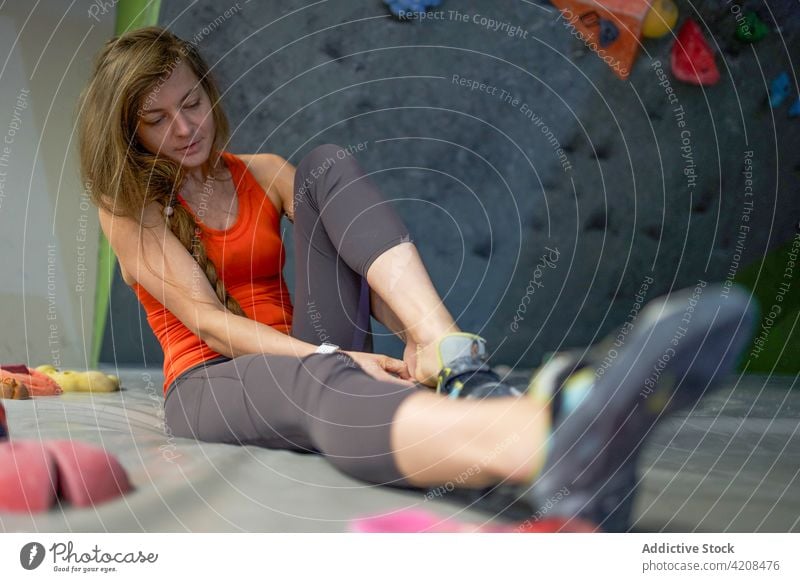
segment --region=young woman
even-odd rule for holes
[[[649,373],[666,351],[688,303],[682,294],[650,307],[611,366],[599,379],[585,373],[597,358],[592,351],[556,357],[538,373],[525,397],[504,384],[488,365],[486,343],[477,335],[461,332],[435,290],[405,226],[348,150],[330,143],[313,148],[295,167],[277,154],[236,155],[227,151],[228,125],[207,66],[195,48],[162,28],[150,27],[110,40],[97,56],[93,75],[80,100],[79,127],[82,173],[99,212],[101,226],[117,256],[124,281],[133,288],[164,351],[165,421],[177,437],[323,453],[338,469],[369,482],[404,487],[431,487],[458,480],[465,488],[479,488],[503,482],[521,486],[533,510],[565,490],[569,494],[551,513],[603,521],[632,494],[636,454],[651,425],[665,413],[693,403],[721,370],[727,369],[741,343],[746,301],[734,291],[725,304],[712,298],[708,290],[694,303],[691,330],[673,349],[646,402],[640,393]],[[281,274],[285,259],[278,226],[284,213],[294,224],[296,271],[294,307]],[[403,360],[372,352],[369,319],[370,313],[405,341]],[[700,354],[714,366],[693,367],[692,358]]]

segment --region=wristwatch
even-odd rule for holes
[[[335,352],[341,348],[337,345],[326,341],[319,345],[315,351],[315,353],[326,354],[330,354]]]

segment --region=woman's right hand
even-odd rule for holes
[[[368,374],[377,380],[395,382],[407,386],[412,386],[415,384],[409,372],[408,366],[403,360],[399,360],[383,354],[377,354],[373,353],[341,350],[341,352],[349,356]]]

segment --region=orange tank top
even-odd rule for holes
[[[291,299],[282,274],[285,261],[285,252],[280,235],[280,216],[275,206],[243,162],[233,154],[223,152],[223,158],[232,176],[238,200],[238,213],[235,223],[227,230],[212,229],[204,225],[182,197],[178,196],[178,202],[189,210],[198,222],[201,237],[207,252],[227,290],[238,302],[248,317],[289,335],[291,329],[293,310]],[[182,372],[207,360],[222,355],[212,350],[137,282],[131,286],[146,311],[148,322],[164,352],[164,393]]]

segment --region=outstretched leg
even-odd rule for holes
[[[531,399],[451,400],[421,388],[408,388],[395,382],[375,380],[364,371],[333,355],[314,354],[301,358],[263,354],[249,354],[190,372],[172,386],[166,397],[165,419],[171,435],[215,442],[243,444],[311,452],[321,452],[341,471],[369,482],[397,486],[435,486],[450,482],[461,487],[478,487],[508,479],[520,479],[542,464],[548,414],[546,407],[533,403]]]
[[[433,393],[422,391],[406,399],[400,406],[393,420],[391,440],[397,466],[406,477],[406,481],[417,486],[433,486],[458,480],[454,485],[474,488],[483,487],[501,482],[528,483],[543,465],[550,424],[549,406],[527,398],[498,398],[478,400],[462,399],[449,399]]]

